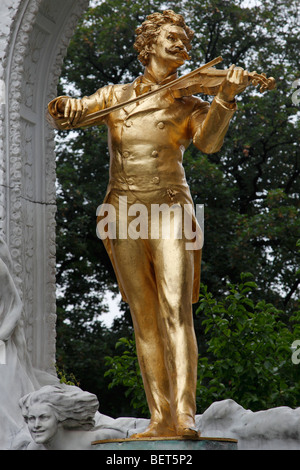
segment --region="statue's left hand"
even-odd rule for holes
[[[245,72],[243,68],[237,67],[233,64],[229,69],[226,77],[223,82],[220,86],[217,96],[221,99],[225,101],[230,102],[234,100],[236,95],[242,91],[248,86],[249,82],[248,76],[248,72]]]

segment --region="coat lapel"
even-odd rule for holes
[[[163,91],[161,94],[159,93],[153,96],[134,103],[126,106],[124,106],[123,110],[127,116],[130,116],[140,112],[149,111],[161,110],[170,106],[174,101],[174,99],[171,94],[167,91]],[[125,102],[136,97],[135,87],[139,79],[138,77],[135,81],[130,84],[125,85],[119,90],[115,94],[116,99],[118,103]]]
[[[134,98],[135,98],[135,86],[136,80],[130,84],[125,85],[119,90],[115,93],[115,96],[118,103],[122,103]],[[122,108],[124,112],[128,115],[129,115],[131,111],[135,109],[137,103],[133,103],[133,104],[125,106]]]

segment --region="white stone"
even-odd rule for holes
[[[22,305],[22,332],[28,360],[32,369],[37,370],[46,382],[57,380],[55,372],[55,325],[56,313],[55,299],[56,295],[55,274],[55,216],[56,206],[54,134],[45,120],[46,105],[55,95],[62,62],[70,39],[78,20],[88,5],[88,0],[1,0],[0,5],[0,118],[0,236],[7,245],[12,261],[9,272]],[[27,373],[18,357],[23,351],[17,350],[12,336],[5,347],[6,364],[0,364],[0,449],[9,446],[16,422],[21,425],[23,421],[16,398],[24,394],[24,390],[30,391]],[[10,313],[2,306],[2,314],[7,319]],[[42,386],[39,381],[34,387]],[[21,324],[17,322],[16,331]]]
[[[255,412],[245,409],[233,400],[229,399],[213,403],[202,415],[196,415],[196,424],[202,437],[217,438],[230,438],[238,440],[238,450],[300,450],[300,407],[294,410],[288,407],[281,407]],[[27,450],[70,450],[74,449],[81,450],[87,450],[92,449],[91,442],[106,439],[128,438],[134,433],[143,431],[149,425],[149,420],[128,417],[114,419],[104,415],[97,411],[94,416],[94,426],[87,430],[79,425],[76,430],[64,425],[60,418],[49,427],[51,432],[47,434],[47,426],[37,437],[25,427],[20,430],[12,444],[12,448]],[[51,409],[56,409],[53,400],[53,388],[45,387],[50,392],[42,404],[39,399],[38,408],[29,408],[28,414],[39,415],[39,410],[43,412],[43,404],[51,404]],[[85,413],[90,416],[90,410],[82,404],[81,409],[81,426],[83,426]],[[76,396],[93,396],[84,392],[75,390],[73,400],[76,405]],[[29,395],[40,395],[35,392]],[[65,416],[68,416],[68,411],[65,411]],[[82,397],[80,402],[85,403]],[[45,395],[42,388],[40,392]]]
[[[300,450],[300,408],[293,409],[285,406],[254,412],[245,409],[233,400],[229,399],[213,403],[201,416],[197,417],[197,425],[203,436],[225,437],[238,439],[238,449],[243,450]]]

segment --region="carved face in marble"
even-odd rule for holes
[[[28,415],[27,420],[28,427],[31,435],[34,441],[38,444],[44,444],[50,441],[54,437],[57,432],[59,424],[53,408],[49,405],[42,403],[35,403],[30,406]]]

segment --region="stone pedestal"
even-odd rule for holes
[[[133,451],[131,450],[140,451],[153,451],[153,452],[165,450],[175,452],[182,451],[215,450],[237,450],[237,440],[228,438],[200,437],[196,439],[186,439],[174,437],[175,438],[161,438],[129,439],[131,438],[123,439],[115,439],[96,441],[92,442],[93,450],[116,451]]]

